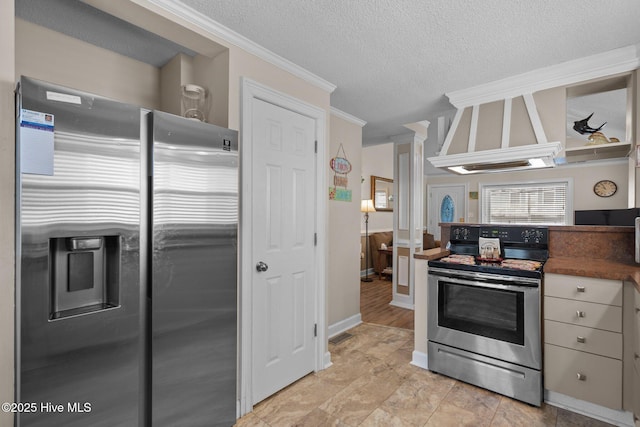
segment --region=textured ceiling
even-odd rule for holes
[[[640,42],[640,1],[636,0],[517,0],[454,1],[450,0],[239,0],[229,1],[181,0],[187,5],[338,86],[331,99],[331,105],[368,122],[363,131],[364,144],[388,141],[389,136],[407,132],[403,124],[426,119],[432,121],[444,111],[452,108],[444,94],[551,65]]]
[[[640,43],[640,0],[482,0],[219,0],[182,0],[183,4],[203,14],[337,86],[331,97],[332,106],[366,121],[363,133],[364,145],[390,141],[388,137],[408,132],[402,124],[430,119],[434,128],[437,116],[451,112],[452,108],[444,94],[548,66],[629,45]],[[137,29],[121,27],[124,23],[74,0],[15,0],[18,16],[99,45],[106,43],[105,47],[156,65],[161,64],[182,48]],[[164,57],[153,49],[169,48]]]

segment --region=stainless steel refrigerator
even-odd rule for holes
[[[151,112],[91,94],[23,77],[18,85],[17,162],[17,338],[16,401],[22,405],[16,424],[20,426],[231,426],[236,420],[237,312],[238,132],[160,112]]]

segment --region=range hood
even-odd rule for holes
[[[491,102],[458,108],[448,133],[438,156],[426,159],[435,167],[459,174],[474,174],[556,167],[555,157],[565,148],[560,141],[548,141],[540,119],[533,94],[524,94]]]
[[[555,157],[562,149],[562,142],[547,142],[514,147],[502,148],[432,157],[428,158],[434,167],[442,168],[458,174],[471,174],[512,171],[541,168],[555,167]]]
[[[564,149],[562,141],[548,141],[539,115],[533,94],[524,94],[519,96],[509,97],[481,104],[462,106],[458,109],[438,155],[427,159],[435,167],[459,174],[473,174],[503,172],[556,167],[556,157]]]

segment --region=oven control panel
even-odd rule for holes
[[[494,227],[488,226],[484,226],[480,228],[480,237],[489,238],[498,238],[504,242],[508,242],[530,244],[548,244],[548,229],[544,227],[503,226],[498,226]]]
[[[479,227],[465,226],[452,226],[450,233],[450,240],[458,241],[475,242],[479,241],[479,235],[480,231]]]

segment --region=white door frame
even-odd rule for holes
[[[326,349],[326,275],[328,215],[326,175],[326,111],[291,96],[272,89],[255,81],[243,77],[241,81],[240,154],[240,185],[241,189],[239,239],[240,247],[238,264],[239,268],[239,382],[238,417],[253,411],[251,395],[252,391],[252,329],[253,283],[252,246],[251,239],[253,234],[252,207],[252,184],[253,172],[251,167],[253,152],[252,145],[253,137],[252,133],[253,115],[251,106],[254,99],[258,99],[312,118],[316,122],[315,135],[317,142],[316,171],[316,195],[315,226],[318,237],[314,262],[316,274],[314,285],[315,309],[315,322],[318,326],[315,344],[315,371],[319,371],[330,365],[330,357]]]

